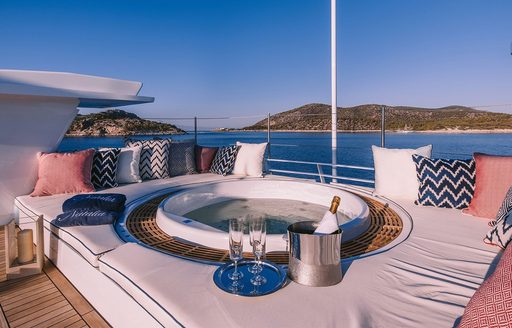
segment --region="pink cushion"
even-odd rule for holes
[[[486,154],[474,153],[476,168],[476,173],[475,190],[473,198],[468,208],[462,212],[476,216],[494,219],[501,204],[508,190],[512,185],[512,157],[485,155]]]
[[[95,149],[90,149],[71,153],[38,153],[39,166],[38,173],[38,180],[31,196],[46,196],[55,194],[72,193],[91,192],[95,190],[91,182],[91,175],[92,163]]]
[[[204,147],[197,145],[195,147],[195,154],[196,168],[197,172],[202,173],[209,173],[212,162],[219,148],[217,147]]]
[[[465,310],[461,320],[459,328],[482,327],[512,327],[512,244],[504,252],[495,270],[482,284],[471,298]]]

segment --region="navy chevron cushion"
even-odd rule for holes
[[[168,164],[169,150],[169,146],[171,142],[171,139],[145,140],[134,140],[128,139],[125,143],[126,147],[142,146],[139,165],[140,175],[142,180],[163,179],[169,177]]]
[[[121,150],[118,148],[104,148],[96,151],[94,155],[92,169],[91,177],[91,181],[95,188],[112,188],[118,186],[116,177],[117,173],[117,166],[119,157]]]
[[[228,174],[233,170],[237,154],[240,147],[235,145],[231,146],[223,147],[218,150],[212,163],[210,170],[210,172],[226,176]]]
[[[463,160],[441,159],[432,159],[417,155],[413,155],[413,159],[416,165],[417,177],[420,183],[418,194],[418,199],[415,203],[419,205],[461,209],[468,207],[474,194],[475,178],[475,162],[473,159]]]

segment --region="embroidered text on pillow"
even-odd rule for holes
[[[118,212],[107,211],[96,209],[75,209],[70,211],[65,212],[57,216],[52,222],[55,225],[59,227],[83,226],[100,225],[106,225],[111,224],[115,222],[119,216]]]
[[[68,199],[63,203],[62,207],[62,211],[64,212],[76,209],[84,208],[91,209],[97,209],[107,211],[115,211],[119,212],[123,211],[125,207],[126,197],[124,194],[114,193],[99,193],[95,194],[84,194],[76,195]]]

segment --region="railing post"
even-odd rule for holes
[[[337,169],[335,165],[337,165],[337,46],[336,37],[337,21],[336,10],[337,0],[331,0],[331,70],[331,143],[332,161],[331,174],[333,177],[331,181],[332,182],[336,183]]]
[[[267,134],[268,152],[268,157],[270,160],[271,156],[270,143],[271,143],[270,126],[270,121],[271,115],[272,114],[268,113],[267,120]]]
[[[266,170],[267,174],[269,174],[271,173],[270,168],[270,164],[269,160],[271,157],[271,145],[270,126],[270,118],[271,114],[269,113],[268,112],[267,121],[267,158],[265,170]]]
[[[325,180],[323,171],[321,166],[318,162],[317,164],[317,168],[319,175],[320,181],[321,183],[325,183]]]
[[[198,133],[197,128],[197,116],[195,116],[194,119],[194,135],[195,143],[197,144]]]
[[[385,148],[385,116],[386,106],[382,106],[381,109],[381,147]]]

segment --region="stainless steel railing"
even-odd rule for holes
[[[199,124],[200,121],[221,121],[252,118],[267,119],[266,130],[261,130],[266,133],[266,138],[269,145],[267,149],[267,173],[282,175],[291,175],[309,177],[313,177],[323,183],[328,183],[328,178],[331,181],[344,181],[350,183],[357,183],[369,185],[374,184],[374,180],[361,178],[348,175],[335,174],[335,175],[325,173],[324,169],[329,168],[335,168],[369,172],[375,170],[369,167],[350,165],[336,164],[320,162],[303,161],[279,158],[273,158],[270,145],[274,147],[299,147],[298,145],[276,144],[272,144],[271,113],[267,113],[267,115],[257,115],[229,117],[197,117],[199,116],[189,117],[145,118],[160,121],[187,121],[193,123],[193,130],[189,132],[194,134],[194,141],[198,142]],[[287,164],[292,166],[296,165],[311,166],[313,173],[306,170],[273,168],[271,163],[278,163]],[[383,107],[381,113],[382,117],[381,146],[384,146],[385,140],[385,126],[384,121],[385,107]],[[323,114],[304,114],[300,116],[326,116]]]
[[[368,171],[374,171],[374,168],[369,167],[349,165],[315,162],[303,161],[289,160],[283,159],[267,158],[267,162],[276,162],[290,164],[296,164],[316,166],[317,173],[301,171],[291,170],[275,169],[271,168],[267,171],[271,173],[284,174],[289,174],[303,176],[311,176],[319,178],[320,182],[326,183],[326,178],[337,180],[352,182],[356,182],[373,185],[375,181],[370,179],[365,179],[346,176],[340,175],[335,175],[327,174],[323,172],[323,167],[333,167],[345,169]]]

